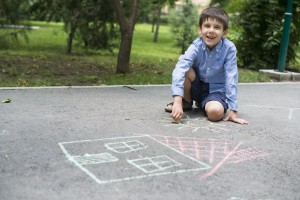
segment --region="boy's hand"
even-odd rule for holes
[[[178,96],[175,96],[174,99],[174,103],[172,108],[172,112],[171,115],[173,119],[174,119],[176,123],[179,123],[183,116],[182,100],[182,97]]]
[[[245,119],[238,118],[238,113],[236,111],[230,110],[229,114],[228,115],[224,120],[225,121],[232,121],[236,123],[244,125],[244,124],[248,124],[248,121],[244,120]]]

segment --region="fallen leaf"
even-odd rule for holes
[[[3,102],[1,103],[11,103],[11,99],[5,99],[1,101]]]

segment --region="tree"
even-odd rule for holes
[[[111,49],[112,41],[116,36],[115,26],[114,25],[115,19],[112,5],[110,0],[41,0],[36,0],[31,7],[31,13],[33,13],[33,16],[38,17],[38,19],[50,21],[63,21],[65,31],[68,35],[66,49],[67,54],[72,54],[72,45],[75,37],[78,36],[79,41],[82,41],[86,47],[98,49],[103,48],[107,49]]]
[[[10,28],[10,31],[3,31],[0,36],[0,42],[2,47],[6,47],[8,46],[11,39],[15,41],[18,41],[20,35],[24,40],[28,41],[27,32],[28,31],[30,27],[30,23],[26,20],[28,18],[28,14],[26,10],[28,3],[28,1],[20,0],[1,0],[0,7],[0,29],[6,28]]]
[[[163,1],[164,0],[158,0],[157,3],[157,10],[156,25],[156,29],[154,35],[153,41],[155,44],[158,40],[158,35],[160,23],[161,16],[161,12]]]
[[[125,14],[125,10],[123,6],[120,1],[121,0],[113,0],[113,4],[115,9],[118,23],[119,23],[121,35],[121,41],[119,49],[117,64],[117,68],[116,73],[123,73],[121,74],[127,73],[130,71],[129,66],[130,56],[132,44],[133,37],[133,33],[136,20],[138,8],[138,0],[131,0],[130,9],[127,15]]]
[[[195,40],[198,34],[197,28],[198,20],[198,12],[195,8],[192,3],[188,2],[189,3],[184,4],[182,8],[178,10],[172,10],[169,17],[169,21],[171,25],[171,29],[176,41],[177,46],[181,47],[181,53],[183,54],[192,41]]]
[[[71,54],[72,52],[72,48],[73,40],[75,36],[75,33],[84,16],[84,9],[86,9],[85,4],[86,6],[86,0],[63,0],[65,1],[57,0],[36,0],[31,7],[31,12],[33,12],[40,13],[42,17],[46,19],[47,21],[51,21],[55,20],[56,21],[61,20],[64,22],[64,26],[65,30],[68,34],[67,44],[66,48],[66,52],[67,54]]]
[[[89,48],[96,49],[106,49],[110,51],[115,47],[115,40],[118,36],[116,29],[115,20],[115,15],[113,5],[110,0],[88,0],[86,7],[89,9],[85,9],[84,18],[83,16],[82,22],[79,26],[79,30],[77,34],[77,39],[83,42],[84,46]]]
[[[278,60],[279,54],[280,42],[282,35],[284,13],[287,5],[287,0],[250,0],[245,2],[238,16],[235,16],[236,22],[239,27],[240,34],[238,38],[235,42],[238,50],[239,64],[245,67],[256,69],[265,68],[276,68]],[[298,48],[300,39],[300,2],[294,0],[293,9],[293,17],[288,50],[287,61],[289,64],[296,60],[296,49]]]
[[[152,2],[154,3],[152,4],[155,4],[157,16],[155,17],[156,21],[155,26],[156,26],[154,36],[153,41],[155,44],[158,40],[159,29],[161,21],[161,13],[163,5],[164,5],[168,2],[170,6],[174,5],[175,1],[176,0],[156,0]],[[154,23],[153,24],[154,26]]]

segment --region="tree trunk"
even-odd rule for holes
[[[77,25],[78,17],[76,17],[73,23],[71,22],[70,32],[68,36],[67,43],[67,47],[66,52],[69,56],[72,52],[72,45],[75,34],[77,27]]]
[[[161,19],[161,14],[162,4],[162,0],[160,0],[158,4],[157,16],[156,25],[156,29],[153,40],[154,43],[157,43],[158,39],[159,28]]]
[[[129,64],[130,60],[130,56],[132,44],[133,32],[135,24],[137,14],[138,4],[138,0],[132,0],[131,2],[131,6],[130,15],[128,19],[126,19],[120,0],[113,0],[114,7],[116,12],[118,22],[119,22],[121,33],[121,41],[118,56],[116,73],[123,73],[121,74],[127,73],[130,71]]]
[[[72,28],[68,36],[67,43],[67,47],[66,52],[69,56],[72,52],[72,45],[75,31],[73,31]]]
[[[120,73],[124,74],[130,72],[129,64],[130,60],[130,56],[132,44],[132,34],[128,33],[125,33],[121,35],[121,42],[118,55],[118,59],[116,73],[120,74]]]
[[[152,27],[151,31],[153,34],[155,25],[155,20],[153,16],[152,23]]]

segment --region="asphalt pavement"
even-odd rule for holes
[[[180,124],[173,123],[169,113],[164,112],[164,106],[171,101],[170,85],[87,87],[50,87],[28,88],[0,88],[0,100],[11,99],[9,103],[0,103],[0,200],[100,200],[128,199],[133,200],[163,199],[168,200],[281,200],[300,200],[300,83],[287,82],[278,83],[239,84],[239,116],[249,121],[249,125],[239,125],[232,122],[211,123],[199,109],[186,113],[184,118]]]

